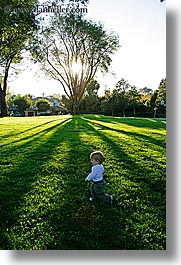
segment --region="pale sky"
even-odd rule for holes
[[[161,79],[166,77],[166,6],[165,2],[161,3],[157,0],[90,0],[86,17],[96,21],[100,21],[104,23],[105,28],[108,32],[112,29],[119,37],[121,46],[118,52],[112,57],[113,61],[109,72],[114,72],[117,76],[113,76],[110,74],[106,74],[105,76],[97,75],[97,81],[101,84],[100,93],[104,91],[105,88],[109,88],[113,89],[118,81],[122,78],[126,79],[130,85],[135,86],[138,88],[148,87],[154,90],[158,88]],[[9,82],[10,90],[15,94],[21,94],[23,95],[28,93],[35,96],[41,96],[43,92],[47,96],[56,93],[64,94],[61,85],[58,81],[48,80],[39,70],[38,66],[33,66],[20,74],[14,81]]]

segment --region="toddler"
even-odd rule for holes
[[[110,195],[105,193],[104,187],[105,181],[103,178],[104,166],[103,168],[102,162],[104,161],[104,157],[103,153],[99,151],[96,151],[92,153],[91,152],[90,157],[92,165],[92,169],[90,174],[85,178],[85,181],[92,181],[92,184],[90,189],[91,193],[91,197],[88,199],[91,201],[95,200],[97,198],[102,200],[105,202],[112,204],[113,202],[113,197]]]

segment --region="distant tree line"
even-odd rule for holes
[[[90,81],[88,85],[85,93],[81,101],[80,106],[80,113],[91,113],[107,115],[124,116],[128,116],[155,117],[166,117],[166,79],[162,79],[159,86],[157,90],[153,91],[152,89],[146,87],[139,89],[134,86],[131,86],[126,80],[122,78],[116,85],[115,90],[114,88],[111,92],[109,88],[104,91],[104,95],[99,96],[98,91],[100,87],[99,83],[94,79]],[[63,105],[72,113],[72,103],[70,99],[63,95],[60,100]]]
[[[115,116],[150,117],[159,117],[161,118],[166,117],[166,79],[162,79],[159,86],[157,90],[153,91],[152,89],[146,87],[139,89],[134,86],[131,86],[126,80],[122,78],[116,85],[114,90],[106,89],[103,96],[98,94],[100,86],[97,80],[92,79],[89,83],[87,87],[83,97],[80,103],[80,109],[79,114],[99,114]],[[51,110],[50,104],[47,100],[43,98],[37,101],[35,105],[32,104],[32,95],[20,95],[12,96],[9,91],[7,94],[7,102],[8,108],[15,106],[17,111],[23,115],[25,110],[27,110],[32,107],[37,107],[39,111],[44,111]],[[65,109],[67,114],[69,112],[73,114],[73,102],[65,95],[56,94],[51,96],[58,99],[61,107]]]
[[[8,93],[7,98],[7,105],[9,110],[11,110],[14,106],[14,110],[16,113],[20,113],[23,117],[25,111],[28,110],[33,107],[34,108],[38,108],[36,109],[40,112],[46,112],[49,110],[53,112],[53,108],[48,100],[44,98],[39,98],[41,99],[37,100],[35,104],[33,104],[32,99],[33,98],[30,94],[26,95],[23,95],[23,96],[19,94],[15,96],[16,95],[11,95],[11,93]]]

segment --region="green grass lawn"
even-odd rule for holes
[[[166,249],[166,125],[165,121],[159,121],[151,119],[109,117],[97,115],[68,116],[54,116],[21,118],[9,117],[0,119],[0,249],[38,250],[55,249],[91,249],[162,250]],[[106,184],[106,192],[114,196],[114,202],[112,206],[99,201],[92,204],[88,201],[90,184],[84,181],[85,177],[90,173],[91,167],[89,155],[94,150],[101,150],[105,155],[106,159],[104,163]]]

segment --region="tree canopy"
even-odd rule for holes
[[[22,8],[24,7],[33,6],[38,1],[34,0],[29,1],[7,0],[5,6],[4,1],[0,1],[0,61],[0,108],[1,116],[6,116],[7,109],[6,106],[6,96],[7,82],[10,68],[12,64],[19,63],[22,59],[22,52],[29,48],[28,41],[32,37],[33,33],[37,28],[37,22],[35,19],[35,15],[31,12],[18,12],[14,8],[18,6]]]
[[[119,47],[119,38],[112,32],[108,34],[104,29],[102,24],[87,20],[82,15],[69,13],[64,16],[56,13],[51,19],[48,27],[44,28],[39,42],[38,53],[37,51],[38,58],[42,63],[42,67],[46,74],[60,82],[64,89],[65,93],[72,102],[73,106],[74,112],[78,111],[82,97],[89,82],[95,75],[98,70],[106,72],[111,64],[111,55],[115,53]]]
[[[14,98],[13,102],[16,107],[17,111],[23,115],[24,115],[24,111],[29,109],[32,105],[32,102],[28,95],[20,96],[22,95],[18,95]]]
[[[36,106],[40,112],[47,112],[45,111],[50,110],[50,102],[46,99],[42,99],[44,98],[40,99],[36,102]]]

